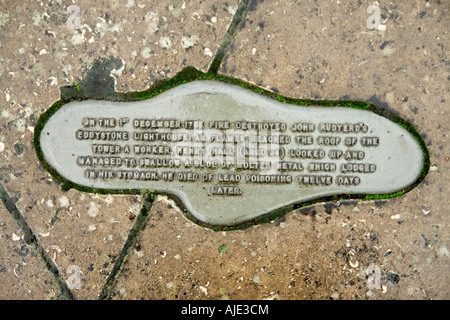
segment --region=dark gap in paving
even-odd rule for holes
[[[245,19],[251,5],[256,6],[256,1],[252,0],[242,0],[239,5],[237,10],[233,17],[233,19],[221,43],[219,48],[216,53],[209,69],[208,72],[209,73],[217,74],[219,68],[226,54],[229,50],[231,46],[234,41],[236,35]]]
[[[107,100],[111,100],[113,101],[121,97],[121,94],[115,92],[115,81],[111,74],[112,70],[121,68],[124,65],[121,59],[110,55],[108,58],[102,58],[95,60],[92,66],[85,73],[83,80],[74,85],[60,87],[61,101],[69,101],[73,99],[80,100],[88,99]]]
[[[8,193],[0,181],[0,197],[7,210],[23,232],[25,243],[31,247],[40,257],[43,261],[47,270],[49,271],[59,288],[60,292],[57,298],[69,300],[75,300],[75,296],[68,286],[63,276],[57,266],[48,254],[47,252],[40,242],[22,214],[15,204],[14,200]]]
[[[110,300],[118,277],[129,255],[134,247],[141,232],[144,227],[148,217],[150,213],[151,208],[157,196],[156,192],[150,190],[142,194],[143,204],[141,208],[139,213],[135,219],[135,222],[129,233],[126,241],[116,261],[110,274],[107,279],[98,299],[101,300]]]

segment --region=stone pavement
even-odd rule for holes
[[[20,1],[2,0],[0,6],[0,196],[0,299],[182,299],[203,300],[232,299],[450,299],[449,161],[450,39],[450,4],[449,0],[397,1],[227,0],[144,1],[140,0],[104,1]],[[135,195],[103,195],[62,189],[37,159],[33,143],[33,133],[38,117],[60,97],[60,88],[90,83],[87,78],[102,76],[104,81],[112,81],[117,92],[142,91],[161,80],[171,78],[187,66],[237,78],[291,98],[367,101],[393,111],[414,125],[427,143],[431,162],[430,173],[415,189],[397,198],[373,201],[349,200],[317,204],[296,210],[275,221],[241,230],[215,231],[199,226],[187,219],[172,200],[151,194]]]

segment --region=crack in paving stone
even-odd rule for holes
[[[53,227],[56,223],[59,218],[59,213],[65,208],[61,207],[57,209],[50,223],[50,226]]]
[[[236,35],[248,12],[253,0],[242,0],[239,5],[237,10],[233,17],[233,19],[221,43],[219,48],[216,53],[208,71],[210,73],[217,74],[219,68],[223,60],[231,45],[234,41]]]
[[[141,196],[143,200],[143,204],[141,208],[139,213],[135,219],[135,222],[128,235],[128,237],[122,249],[118,258],[115,263],[111,272],[106,282],[98,299],[101,300],[110,300],[117,279],[120,274],[125,263],[129,255],[134,247],[142,229],[143,229],[148,218],[153,204],[157,196],[156,192],[152,190],[147,190],[143,192],[142,191]]]
[[[62,274],[55,263],[51,258],[24,217],[15,204],[14,199],[10,196],[1,182],[0,183],[0,197],[6,208],[20,228],[24,235],[24,242],[28,245],[38,254],[43,261],[47,270],[48,270],[58,286],[60,290],[59,298],[66,300],[75,300],[75,296],[68,286]]]

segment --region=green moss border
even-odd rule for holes
[[[160,81],[145,91],[124,93],[116,92],[105,100],[125,102],[149,99],[165,91],[178,86],[182,84],[198,80],[213,80],[239,86],[283,103],[302,106],[335,107],[346,107],[369,111],[384,117],[404,127],[417,141],[424,155],[424,163],[420,175],[416,181],[404,189],[392,193],[382,194],[343,194],[320,198],[313,200],[285,206],[246,222],[228,226],[206,224],[193,216],[177,196],[160,192],[158,194],[167,196],[176,202],[187,218],[200,225],[218,231],[244,229],[256,224],[266,223],[275,220],[296,209],[324,202],[334,202],[351,199],[374,200],[389,199],[403,195],[413,189],[422,182],[429,173],[430,165],[430,158],[428,149],[425,142],[414,126],[391,110],[367,102],[348,100],[324,100],[296,99],[287,97],[235,78],[218,74],[214,72],[203,72],[193,67],[187,67],[178,73],[172,78]],[[65,97],[56,102],[39,117],[35,127],[33,140],[36,153],[39,160],[43,166],[52,176],[55,180],[62,184],[62,190],[76,189],[83,192],[103,194],[141,194],[142,189],[126,189],[116,190],[92,188],[77,184],[63,177],[46,161],[41,148],[39,139],[41,131],[50,117],[67,103],[75,100],[80,101],[90,98],[80,94],[76,90],[72,90],[75,94],[69,98]]]

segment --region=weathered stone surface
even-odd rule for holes
[[[31,246],[27,245],[24,240],[24,234],[9,213],[2,204],[0,207],[0,287],[0,300],[27,300],[56,299],[59,293],[59,290],[50,274],[44,265],[41,259]]]
[[[298,210],[273,223],[254,226],[247,229],[224,232],[215,232],[197,225],[181,217],[181,213],[172,201],[162,198],[154,205],[147,223],[130,255],[118,280],[112,296],[113,299],[166,299],[170,300],[261,299],[292,300],[315,299],[340,299],[344,300],[387,299],[441,299],[448,295],[448,254],[446,241],[437,236],[446,229],[435,215],[429,215],[426,221],[421,218],[424,213],[414,209],[421,201],[405,203],[404,197],[383,202],[342,201],[334,204],[322,204]],[[391,206],[404,209],[392,210]]]

